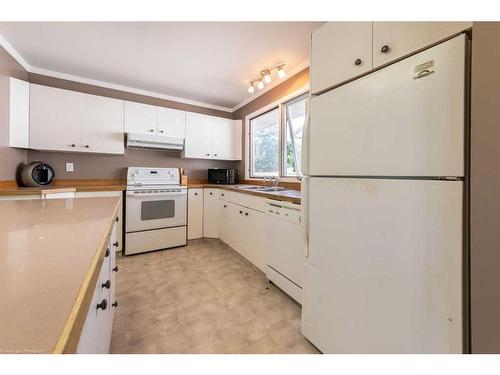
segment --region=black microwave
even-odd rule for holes
[[[215,168],[211,169],[208,169],[208,182],[211,184],[238,184],[239,182],[238,170],[233,168],[226,169],[220,168]]]

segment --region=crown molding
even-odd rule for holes
[[[98,80],[91,79],[74,75],[57,72],[32,66],[26,61],[4,37],[0,34],[0,46],[4,48],[28,73],[38,74],[85,84],[137,94],[181,103],[232,113],[232,108],[215,105],[183,98],[168,95],[156,92],[134,88]]]
[[[232,109],[230,108],[197,101],[173,96],[166,95],[161,93],[146,90],[138,89],[127,86],[96,80],[69,74],[61,73],[40,68],[32,67],[30,73],[38,74],[71,81],[116,90],[146,96],[167,100],[190,105],[198,106],[206,108],[218,110],[231,113]]]
[[[240,108],[256,99],[260,96],[269,91],[280,84],[291,78],[301,71],[309,67],[310,65],[310,61],[306,60],[292,69],[286,72],[285,78],[281,79],[277,79],[273,80],[270,84],[267,84],[262,90],[256,89],[255,93],[250,96],[241,102],[231,109],[232,112],[234,112]]]
[[[31,67],[27,62],[14,48],[1,34],[0,36],[0,46],[4,48],[8,54],[21,65],[26,71],[30,72],[31,68]]]

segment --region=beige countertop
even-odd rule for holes
[[[100,269],[106,246],[107,238],[111,230],[119,204],[119,198],[108,197],[102,198],[0,201],[0,292],[0,353],[44,353],[73,351],[76,346]]]
[[[300,204],[301,202],[301,191],[297,190],[287,190],[272,192],[264,192],[244,189],[241,187],[248,187],[248,184],[226,185],[211,184],[205,183],[207,184],[188,184],[188,188],[216,188],[248,194],[281,201],[285,201]]]
[[[108,191],[122,191],[126,189],[126,184],[125,180],[115,179],[91,179],[87,180],[55,180],[54,183],[46,187],[18,187],[15,181],[0,181],[0,196],[17,195],[40,195],[41,190],[67,188],[75,188],[77,192]]]

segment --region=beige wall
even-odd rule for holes
[[[472,60],[472,82],[471,93],[472,97],[471,116],[471,281],[471,328],[472,349],[473,353],[500,353],[500,181],[500,22],[487,23],[480,22],[473,25]]]
[[[9,77],[13,77],[24,80],[27,80],[27,72],[0,46],[0,180],[13,180],[15,177],[15,171],[19,165],[26,162],[27,151],[8,147],[9,139]]]
[[[233,114],[233,119],[240,119],[244,120],[246,116],[264,107],[269,104],[274,102],[285,96],[302,88],[309,84],[309,69],[308,67],[275,87],[237,110]],[[243,133],[242,146],[242,150],[243,159],[238,166],[240,178],[244,178],[246,165],[244,161],[246,153],[245,146],[245,138]]]

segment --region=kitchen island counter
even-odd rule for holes
[[[70,353],[75,351],[94,290],[107,246],[107,241],[113,226],[120,202],[119,198],[107,197],[103,198],[0,201],[0,210],[2,214],[0,221],[0,316],[0,353]]]

